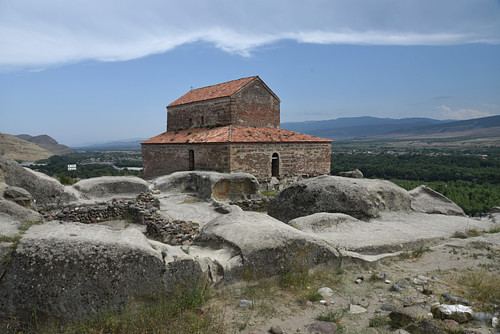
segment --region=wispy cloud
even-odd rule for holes
[[[171,50],[183,44],[201,41],[208,42],[227,52],[248,56],[257,48],[284,39],[289,39],[304,43],[380,45],[444,45],[470,43],[500,43],[500,3],[494,0],[440,0],[423,0],[412,2],[393,0],[373,1],[369,0],[351,1],[333,0],[291,1],[278,0],[234,1],[217,0],[179,1],[150,0],[146,1],[120,0],[99,1],[85,0],[60,1],[56,0],[26,0],[4,1],[0,2],[0,68],[10,68],[41,67],[88,60],[115,61],[128,60]]]
[[[450,99],[453,97],[451,96],[436,96],[432,99],[437,100],[445,100]]]
[[[465,109],[453,110],[449,107],[445,105],[435,107],[440,110],[441,110],[442,118],[443,119],[464,120],[469,119],[480,118],[484,117],[495,116],[494,114],[487,112],[471,109]]]

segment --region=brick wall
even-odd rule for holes
[[[229,125],[231,118],[230,114],[233,101],[228,97],[216,99],[169,107],[167,109],[167,131],[170,131],[209,126],[224,125]]]
[[[232,125],[252,127],[279,128],[280,122],[280,101],[272,94],[268,90],[259,80],[255,80],[235,94],[231,97],[227,97],[174,106],[167,108],[167,131],[172,131],[192,128],[225,125]]]
[[[280,128],[280,101],[272,94],[268,90],[259,80],[255,80],[232,96],[233,104],[232,103],[231,123],[234,125],[250,127],[269,128]]]
[[[229,149],[227,144],[142,144],[142,156],[144,167],[144,177],[149,178],[155,176],[164,175],[179,171],[184,171],[189,170],[189,150],[193,150],[194,156],[194,170],[212,170],[224,172],[229,171]]]
[[[278,153],[279,157],[279,176],[284,177],[300,175],[305,175],[310,176],[326,174],[330,174],[331,152],[331,143],[303,143],[271,144],[256,143],[254,144],[231,144],[231,170],[248,172],[254,175],[258,179],[268,178],[272,176],[271,166],[273,153]]]

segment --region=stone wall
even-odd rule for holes
[[[231,124],[238,126],[265,128],[280,128],[280,103],[279,99],[269,92],[268,88],[264,84],[257,80],[256,80],[245,87],[233,95],[233,99],[231,118]]]
[[[270,144],[257,143],[253,144],[231,144],[231,171],[241,171],[253,174],[258,180],[272,177],[271,164],[273,153],[278,153],[279,157],[279,177],[287,177],[299,175],[308,176],[313,176],[326,174],[330,174],[331,152],[331,143],[276,143]]]
[[[229,149],[227,144],[142,144],[143,169],[144,177],[148,178],[150,177],[169,174],[178,171],[185,171],[190,170],[189,161],[189,150],[194,150],[194,170],[209,170],[225,172],[229,171]]]
[[[271,164],[273,153],[279,153],[279,177],[304,176],[308,177],[330,173],[331,145],[327,143],[253,143],[249,144],[151,144],[143,145],[142,151],[144,166],[144,174],[146,178],[173,173],[173,172],[189,170],[189,150],[194,150],[194,170],[210,170],[223,172],[236,171],[251,173],[258,179],[264,179],[272,177]]]
[[[234,104],[230,97],[225,97],[216,99],[191,103],[177,106],[167,107],[167,131],[172,131],[193,128],[208,127],[212,126],[229,125],[231,121],[231,117],[230,114]]]

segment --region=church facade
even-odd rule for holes
[[[331,144],[330,140],[280,129],[280,100],[258,76],[253,76],[192,90],[167,106],[167,131],[141,143],[144,171],[144,176],[148,178],[178,171],[195,170],[210,170],[222,172],[233,172],[238,171],[251,173],[258,179],[266,179],[271,177],[312,176],[330,174]]]

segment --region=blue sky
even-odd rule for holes
[[[0,132],[12,134],[27,133],[32,135],[47,134],[67,145],[132,138],[149,138],[166,130],[166,105],[191,89],[258,74],[280,98],[282,122],[330,119],[342,117],[368,116],[397,118],[412,117],[427,117],[439,119],[466,119],[500,114],[500,0],[437,0],[279,1],[159,1],[114,1],[0,0]]]

